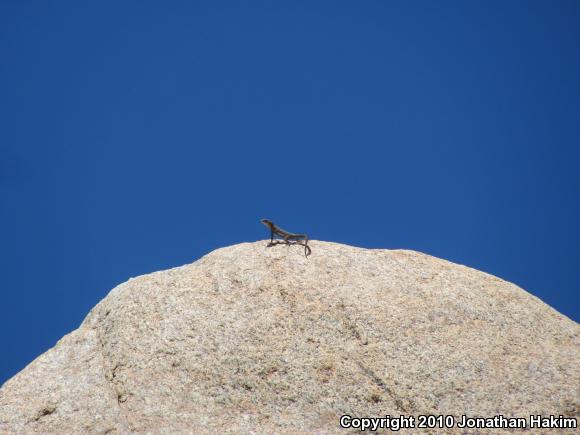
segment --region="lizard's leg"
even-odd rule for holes
[[[305,256],[306,256],[310,255],[311,251],[310,247],[308,245],[308,235],[306,234],[293,234],[293,235],[285,237],[286,242],[289,243],[288,240],[294,240],[297,242],[296,243],[300,244],[300,240],[304,240],[305,252]]]

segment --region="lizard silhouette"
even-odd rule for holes
[[[306,257],[311,254],[311,250],[308,244],[308,238],[307,234],[298,234],[289,232],[281,228],[274,224],[271,220],[267,219],[262,219],[260,222],[270,229],[271,233],[271,240],[268,246],[272,246],[274,243],[274,236],[276,235],[282,238],[285,243],[289,244],[291,240],[297,241],[304,240],[305,252]]]

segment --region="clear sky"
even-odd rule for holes
[[[79,325],[86,313],[116,285],[138,275],[189,263],[218,247],[269,237],[259,218],[269,218],[288,230],[308,233],[311,238],[373,248],[412,249],[464,264],[512,281],[578,322],[579,318],[580,212],[580,4],[578,0],[540,1],[223,1],[37,1],[1,0],[0,9],[0,384]]]

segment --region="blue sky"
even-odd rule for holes
[[[413,249],[467,265],[514,282],[576,321],[580,318],[578,271],[580,263],[580,25],[580,1],[446,1],[139,2],[13,1],[0,1],[0,229],[1,233],[0,384],[79,325],[86,313],[116,285],[134,276],[188,263],[216,248],[269,236],[258,219],[268,217],[287,229],[308,233],[312,238],[372,248]]]

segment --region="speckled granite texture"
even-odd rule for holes
[[[415,415],[419,414],[528,417],[532,414],[578,416],[580,410],[579,325],[518,287],[493,276],[420,253],[401,250],[371,250],[311,240],[312,255],[305,259],[301,245],[266,247],[266,240],[218,249],[192,264],[135,278],[113,289],[89,314],[81,325],[0,388],[0,433],[120,433],[137,432],[168,433],[346,433],[337,425],[341,414],[356,416]]]

